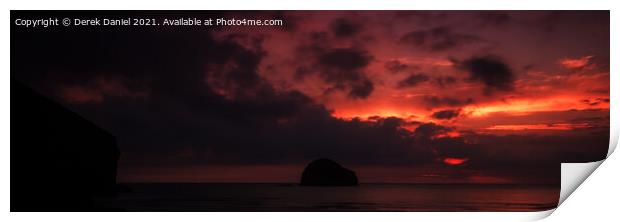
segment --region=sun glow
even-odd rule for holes
[[[477,105],[465,107],[463,109],[465,113],[472,117],[482,117],[494,113],[500,112],[509,113],[513,115],[526,115],[531,112],[548,111],[560,111],[574,109],[608,108],[610,106],[604,103],[597,106],[591,106],[579,102],[579,99],[571,97],[558,97],[556,98],[551,98],[543,100],[536,100],[526,99],[507,101],[499,103],[484,105]]]
[[[443,161],[445,164],[452,165],[460,165],[468,161],[468,158],[444,158]]]

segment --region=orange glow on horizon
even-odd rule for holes
[[[499,112],[510,113],[516,115],[526,115],[532,112],[555,111],[562,111],[574,109],[610,108],[608,103],[602,103],[596,106],[591,106],[587,104],[579,103],[579,98],[567,97],[556,97],[543,100],[538,100],[524,99],[494,104],[482,105],[465,107],[463,111],[473,117],[481,117],[493,113]]]
[[[446,133],[440,134],[433,136],[433,139],[442,138],[454,138],[462,136],[460,135],[462,134],[456,131],[451,131]]]
[[[589,105],[579,101],[579,99],[570,97],[556,97],[543,100],[522,99],[499,103],[481,104],[466,106],[462,108],[464,116],[468,118],[475,118],[484,117],[496,113],[505,113],[516,116],[526,116],[534,112],[562,111],[573,110],[602,109],[609,109],[609,103],[602,103],[595,105]],[[395,117],[407,120],[414,120],[424,122],[431,122],[435,120],[431,115],[435,112],[442,109],[435,109],[428,111],[413,112],[411,108],[405,107],[399,109],[398,107],[384,108],[379,108],[369,105],[359,109],[350,109],[334,107],[332,115],[334,117],[347,120],[358,118],[364,120],[372,119],[370,117],[379,117],[384,118],[391,117]]]
[[[585,123],[573,124],[563,123],[561,124],[534,124],[512,125],[497,125],[486,128],[488,130],[511,130],[515,131],[526,130],[572,130],[582,128],[587,128],[589,125]]]
[[[332,116],[341,119],[350,120],[355,118],[359,118],[363,120],[367,120],[373,117],[377,116],[382,118],[395,117],[404,119],[408,120],[417,119],[419,115],[406,111],[401,111],[393,109],[383,109],[372,111],[362,111],[364,110],[356,111],[343,111],[336,109],[332,114]]]

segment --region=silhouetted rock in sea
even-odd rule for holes
[[[303,172],[300,185],[305,186],[354,186],[358,185],[358,180],[354,171],[348,169],[343,167],[339,164],[329,159],[318,159],[308,164]]]
[[[99,196],[113,194],[117,188],[116,183],[117,162],[119,155],[115,137],[87,120],[18,82],[11,80],[10,89],[10,121],[11,140],[10,151],[11,190],[10,203],[11,211],[93,211],[110,210],[99,208],[94,198]]]

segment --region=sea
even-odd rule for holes
[[[243,183],[134,183],[122,185],[129,189],[113,197],[97,199],[98,204],[114,211],[127,211],[150,212],[156,211],[203,212],[335,212],[429,211],[543,211],[557,207],[559,198],[559,186],[543,185],[524,185],[444,184],[363,184],[351,187],[308,187],[295,184]]]

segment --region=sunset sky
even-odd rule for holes
[[[119,168],[119,182],[297,182],[306,163],[318,158],[330,158],[357,172],[361,182],[466,183],[559,183],[559,162],[583,162],[603,159],[607,152],[609,137],[609,11],[330,11],[240,12],[231,11],[207,13],[156,13],[94,14],[100,17],[217,18],[282,19],[285,26],[222,27],[77,27],[49,29],[11,30],[11,75],[116,135],[122,153]]]

